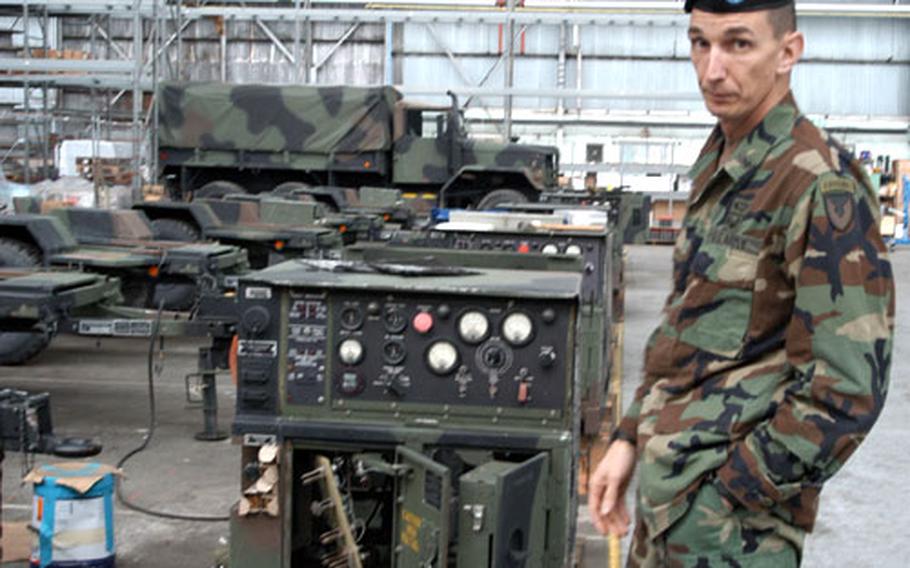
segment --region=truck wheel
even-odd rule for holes
[[[151,221],[152,230],[155,239],[159,240],[189,242],[195,242],[201,240],[200,232],[191,224],[185,221],[174,219],[163,218]]]
[[[497,189],[487,194],[478,202],[477,209],[491,209],[503,204],[512,203],[524,203],[528,202],[528,198],[521,192],[513,189]]]
[[[279,197],[287,197],[291,196],[295,193],[309,188],[310,187],[307,183],[292,181],[284,182],[277,185],[272,189],[270,193]]]
[[[44,330],[33,330],[22,332],[0,332],[0,365],[18,365],[24,363],[45,349],[51,339],[51,332]],[[40,261],[38,253],[30,247],[16,240],[0,238],[0,267],[34,267],[39,265]]]
[[[242,186],[234,182],[222,180],[217,180],[205,184],[194,192],[194,198],[209,198],[220,199],[230,194],[243,194],[248,193]]]

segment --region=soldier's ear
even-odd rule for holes
[[[805,43],[805,39],[803,35],[800,31],[787,32],[781,41],[781,49],[779,53],[779,58],[777,70],[778,74],[789,74],[793,67],[803,54]]]

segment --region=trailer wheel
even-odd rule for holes
[[[157,309],[162,302],[165,310],[189,310],[195,304],[196,294],[196,283],[165,279],[161,281],[154,281],[146,279],[141,276],[136,276],[121,279],[121,293],[126,305],[134,307],[150,309]]]
[[[171,282],[166,280],[155,284],[153,292],[152,307],[157,308],[163,300],[164,309],[183,311],[189,310],[194,306],[196,299],[196,292],[197,286],[194,282],[175,280]]]
[[[0,332],[0,365],[18,365],[24,363],[45,349],[52,337],[50,330],[36,329],[30,331]],[[32,247],[11,239],[0,238],[0,267],[37,267],[40,262],[39,254]]]
[[[195,242],[201,240],[201,234],[193,225],[185,221],[174,219],[162,218],[151,221],[152,229],[155,240],[159,240],[189,242]]]
[[[32,267],[40,265],[40,255],[34,248],[17,240],[5,238],[0,238],[0,267]]]
[[[22,365],[43,351],[51,341],[52,335],[49,330],[36,330],[21,332],[0,332],[0,365]]]
[[[194,198],[207,198],[220,199],[230,194],[242,194],[249,193],[242,186],[234,182],[223,180],[217,180],[205,184],[194,192]]]
[[[484,196],[477,204],[477,209],[481,210],[494,208],[500,205],[508,203],[524,203],[528,202],[528,198],[524,194],[517,190],[511,189],[497,189]]]

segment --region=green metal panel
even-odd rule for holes
[[[459,480],[459,494],[457,568],[474,568],[480,566],[512,566],[516,568],[538,568],[544,565],[544,549],[546,541],[546,491],[549,469],[549,455],[543,452],[522,463],[490,461],[461,476]]]
[[[260,202],[259,211],[261,223],[292,226],[313,225],[321,216],[321,206],[316,203],[289,200],[265,199]]]
[[[282,535],[281,524],[281,519],[264,515],[257,515],[241,517],[237,515],[237,506],[231,509],[230,522],[230,567],[283,568],[281,539]]]
[[[408,466],[409,471],[396,479],[396,503],[394,537],[396,558],[395,563],[396,568],[419,568],[446,567],[450,534],[450,508],[452,493],[449,469],[407,446],[399,446],[396,450],[396,462]]]

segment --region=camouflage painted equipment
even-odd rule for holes
[[[76,312],[86,306],[102,303],[114,304],[121,302],[118,279],[96,274],[73,272],[52,272],[2,268],[0,272],[0,321],[4,322],[0,329],[10,330],[20,326],[27,329],[39,324],[53,324],[64,314]]]
[[[309,192],[318,199],[330,196],[312,185],[349,187],[376,186],[404,188],[409,200],[428,195],[458,206],[499,203],[505,200],[536,200],[538,192],[555,185],[558,173],[558,150],[553,147],[471,141],[467,137],[455,97],[451,107],[418,106],[400,101],[400,94],[392,88],[243,85],[164,82],[159,93],[160,134],[159,139],[160,176],[170,184],[173,197],[197,196],[220,197],[231,192],[296,191]],[[435,122],[436,129],[424,127]]]
[[[103,303],[114,303],[120,301],[119,283],[116,279],[94,274],[55,272],[41,272],[16,269],[0,268],[0,365],[14,365],[26,362],[42,351],[49,343],[60,319],[66,314],[75,313],[85,307]]]
[[[191,305],[201,288],[225,289],[231,276],[247,270],[248,266],[245,252],[234,247],[214,244],[190,244],[149,240],[151,229],[145,217],[137,211],[115,211],[95,209],[66,208],[53,210],[50,215],[13,215],[0,218],[0,266],[51,266],[87,270],[121,277],[125,298],[136,305],[156,305],[163,300],[169,308],[186,309]]]
[[[104,245],[108,248],[121,249],[129,255],[145,258],[154,263],[162,274],[201,277],[205,275],[222,279],[225,275],[242,273],[249,267],[243,251],[231,246],[207,243],[185,244],[186,243],[153,240],[152,228],[147,218],[140,211],[85,208],[64,208],[55,210],[50,214],[62,222],[73,235],[78,243],[85,245]],[[77,251],[77,258],[85,257],[85,251]]]
[[[894,294],[892,269],[879,230],[877,197],[864,173],[847,151],[801,116],[791,95],[770,111],[761,124],[738,145],[727,162],[718,164],[724,137],[716,128],[689,174],[693,182],[688,211],[674,253],[673,283],[662,321],[649,340],[645,360],[645,377],[616,435],[636,441],[641,458],[639,512],[650,539],[662,534],[687,512],[696,491],[708,481],[734,505],[761,516],[768,514],[788,524],[790,545],[798,552],[804,533],[813,529],[822,485],[849,459],[881,413],[888,386],[893,338]]]
[[[393,106],[401,97],[392,87],[317,87],[165,82],[160,86],[159,125],[159,144],[164,147],[204,151],[215,150],[299,154],[356,154],[361,152],[388,151],[392,143],[391,119]]]
[[[131,307],[123,304],[120,279],[102,274],[39,270],[0,268],[0,365],[22,364],[39,354],[56,334],[74,334],[92,337],[151,337],[158,316],[157,310]],[[205,289],[197,300],[194,312],[163,311],[157,333],[160,337],[209,337],[221,342],[226,362],[226,343],[235,333],[237,318],[234,295]]]
[[[134,208],[142,211],[152,219],[151,225],[156,237],[163,239],[194,241],[204,239],[215,240],[225,245],[232,245],[246,250],[251,268],[257,269],[292,258],[304,257],[317,258],[337,256],[342,243],[342,237],[335,229],[318,225],[323,215],[321,205],[314,203],[271,198],[266,196],[249,196],[257,199],[226,199],[220,200],[200,199],[190,203],[166,202],[138,203]]]
[[[278,470],[283,481],[251,498],[255,475],[242,483],[243,496],[232,517],[232,565],[265,568],[294,565],[320,565],[322,556],[352,565],[416,568],[420,566],[507,566],[507,558],[525,558],[528,568],[562,568],[570,562],[576,513],[578,354],[574,348],[580,274],[528,271],[520,282],[510,271],[342,262],[291,261],[245,277],[240,285],[242,325],[238,351],[239,380],[234,432],[244,440],[242,460],[244,471]],[[345,533],[343,519],[361,518],[374,508],[386,511],[358,539],[364,555],[356,562],[328,547]],[[350,487],[350,507],[338,518],[322,487],[327,483]],[[325,455],[332,456],[332,468],[320,470],[314,466]],[[316,501],[326,506],[302,506]]]

